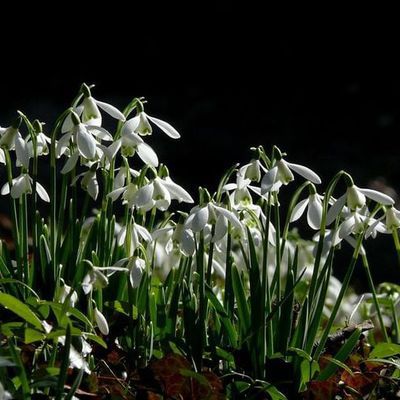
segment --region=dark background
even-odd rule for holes
[[[150,114],[168,121],[181,133],[182,139],[176,142],[157,131],[150,140],[162,161],[169,166],[172,177],[195,194],[199,184],[214,190],[224,170],[236,162],[246,162],[249,157],[249,147],[261,144],[269,150],[274,143],[288,153],[288,160],[309,166],[320,174],[325,182],[340,169],[346,169],[360,186],[366,186],[373,178],[382,177],[396,190],[400,189],[400,164],[398,134],[400,127],[399,35],[396,21],[391,21],[392,10],[385,10],[382,16],[373,10],[369,19],[341,12],[329,22],[324,11],[314,18],[311,9],[307,19],[298,15],[261,10],[245,4],[235,6],[229,2],[160,8],[157,3],[150,2],[145,10],[118,2],[104,6],[93,3],[93,8],[73,5],[55,10],[53,16],[45,17],[36,8],[34,13],[16,14],[3,26],[1,39],[2,49],[0,85],[0,126],[7,126],[15,116],[15,110],[21,109],[30,116],[49,122],[67,107],[82,82],[97,84],[93,96],[122,108],[135,96],[145,96],[149,102],[147,110]],[[390,259],[385,265],[390,273],[382,278],[399,279]]]

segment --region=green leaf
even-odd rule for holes
[[[324,381],[330,378],[336,371],[338,367],[338,362],[343,363],[348,357],[357,343],[360,337],[361,331],[360,329],[356,329],[353,333],[336,354],[334,358],[335,362],[332,359],[331,361],[320,374],[317,379],[319,381]]]
[[[30,399],[30,390],[29,383],[24,365],[23,366],[22,360],[19,354],[18,354],[12,339],[11,338],[8,342],[9,347],[9,351],[12,358],[19,371],[18,375],[16,376],[18,377],[20,381],[24,399]]]
[[[272,400],[287,400],[287,397],[282,393],[274,386],[272,385],[270,385],[265,388],[266,392],[270,395],[271,399]]]
[[[236,266],[232,266],[232,285],[236,300],[238,312],[238,316],[241,328],[242,333],[242,337],[245,338],[249,332],[250,326],[250,314],[248,305],[246,297],[246,293],[241,279],[238,271]]]
[[[132,305],[129,304],[129,302],[119,301],[108,301],[104,304],[108,307],[116,311],[117,312],[129,317],[132,315],[134,320],[138,318],[138,310],[136,306]]]
[[[105,341],[100,337],[96,335],[89,333],[83,332],[82,334],[86,339],[91,340],[96,343],[103,347],[103,348],[107,349],[108,347]]]
[[[378,343],[372,351],[369,356],[369,358],[384,358],[400,354],[400,345],[392,343]]]
[[[295,353],[302,358],[310,362],[312,361],[312,357],[305,351],[299,348],[293,347],[289,347],[288,350],[288,352],[293,352]]]
[[[66,333],[65,344],[62,351],[60,372],[57,385],[57,389],[56,400],[61,400],[64,392],[64,386],[67,378],[69,362],[69,356],[71,344],[71,328],[69,324],[67,326]]]
[[[310,361],[304,358],[300,364],[301,379],[299,392],[300,391],[302,391],[306,389],[306,384],[311,380],[312,380],[316,372],[320,371],[319,364],[314,360]]]
[[[40,320],[30,308],[15,297],[5,293],[0,292],[0,305],[11,311],[27,322],[29,323],[39,330],[43,331],[44,329]]]
[[[24,334],[24,342],[25,344],[29,344],[35,342],[43,340],[45,337],[45,336],[42,332],[35,329],[30,328],[26,328]]]
[[[226,334],[229,339],[231,346],[236,347],[237,345],[237,333],[233,324],[226,311],[223,306],[213,292],[211,288],[207,284],[206,289],[206,295],[212,305],[220,318],[220,322],[221,322]]]
[[[323,356],[320,358],[322,358],[331,362],[332,363],[336,364],[339,368],[343,368],[344,369],[352,376],[354,375],[353,372],[347,365],[340,361],[334,358],[330,357]]]
[[[198,381],[201,385],[208,386],[209,384],[208,379],[207,381],[206,377],[201,374],[191,370],[184,368],[178,370],[181,376],[192,378]]]

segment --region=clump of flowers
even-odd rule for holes
[[[262,392],[277,400],[302,392],[312,395],[319,387],[319,381],[332,382],[340,368],[353,373],[348,360],[361,352],[363,338],[373,325],[364,319],[373,318],[376,332],[368,337],[380,351],[374,362],[387,366],[385,378],[395,378],[396,354],[400,354],[396,296],[393,287],[375,288],[368,260],[368,242],[380,234],[391,234],[400,260],[400,214],[389,195],[357,186],[348,173],[340,170],[326,186],[312,169],[295,163],[275,145],[268,154],[262,146],[251,149],[252,157],[245,165],[235,165],[224,174],[215,193],[201,187],[197,197],[188,193],[173,177],[147,141],[147,135],[165,134],[174,141],[181,136],[172,125],[149,114],[145,98],[134,98],[123,111],[92,96],[92,87],[83,84],[76,98],[47,133],[44,124],[20,112],[7,128],[0,128],[0,159],[7,181],[2,182],[1,195],[8,196],[13,240],[0,246],[0,380],[0,397],[15,395],[27,399],[34,393],[59,399],[89,390],[90,374],[100,382],[111,380],[97,390],[116,394],[116,385],[131,399],[145,387],[135,378],[146,370],[154,374],[154,382],[168,378],[157,376],[155,365],[164,365],[163,360],[179,360],[185,369],[173,368],[182,382],[181,395],[192,396],[202,390],[233,398],[252,398]],[[361,262],[370,286],[370,293],[358,299],[348,291],[356,263]],[[347,244],[353,251],[342,283],[334,277],[336,253]],[[270,374],[277,360],[291,366],[294,378],[290,381]],[[332,339],[332,329],[344,319],[355,324],[338,339]],[[169,384],[147,390],[168,397]],[[23,361],[27,346],[34,349],[31,362]],[[105,117],[115,121],[114,130],[103,127]],[[284,189],[292,196],[287,204],[279,199]],[[373,361],[364,352],[357,365]],[[390,296],[382,302],[383,291],[390,291]],[[223,385],[218,376],[229,377]],[[39,202],[48,203],[48,207],[38,207]],[[41,173],[47,165],[50,174]],[[372,390],[379,390],[378,379]],[[38,209],[48,210],[43,216]]]

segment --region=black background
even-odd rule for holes
[[[176,142],[157,131],[149,140],[163,162],[169,166],[172,177],[195,194],[199,184],[214,190],[224,170],[236,162],[246,162],[249,157],[249,147],[261,144],[269,150],[274,143],[288,153],[288,160],[306,165],[317,171],[326,181],[342,168],[350,172],[360,186],[366,186],[371,179],[382,176],[397,190],[399,186],[400,164],[398,136],[400,121],[399,37],[394,10],[369,10],[368,19],[362,15],[366,10],[350,15],[348,10],[296,10],[289,8],[279,12],[254,7],[252,3],[236,5],[232,2],[197,3],[162,7],[156,2],[148,2],[142,9],[138,3],[114,3],[79,5],[71,3],[53,10],[47,8],[11,12],[8,19],[3,12],[0,88],[0,126],[7,126],[15,116],[15,110],[20,109],[29,115],[50,122],[68,106],[82,82],[97,84],[93,96],[122,108],[135,96],[145,96],[148,100],[147,113],[169,121],[181,133],[182,139]],[[383,277],[397,280],[397,273],[388,260],[390,274]]]

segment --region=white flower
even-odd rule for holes
[[[97,178],[96,171],[97,170],[92,167],[87,171],[76,176],[74,180],[72,181],[72,185],[74,185],[78,180],[78,179],[82,177],[81,184],[82,189],[85,191],[95,200],[97,199],[99,192],[99,184]]]
[[[102,124],[102,116],[99,108],[101,109],[114,118],[121,121],[125,121],[125,116],[115,107],[110,104],[103,102],[97,100],[91,96],[90,88],[85,84],[83,84],[81,90],[84,94],[84,98],[81,104],[74,109],[77,115],[81,116],[83,122],[90,125],[100,127]],[[69,131],[73,125],[73,120],[69,114],[64,121],[62,128],[62,133]]]
[[[264,194],[268,192],[277,192],[282,185],[286,185],[290,182],[294,180],[294,176],[292,172],[293,171],[300,175],[311,182],[315,184],[321,184],[321,179],[317,174],[307,167],[297,164],[290,163],[284,160],[279,152],[278,160],[274,163],[273,167],[265,174],[261,182],[261,193]]]
[[[17,166],[22,166],[27,169],[29,169],[29,164],[30,154],[29,147],[27,143],[22,137],[19,131],[15,139],[15,147],[17,162]]]
[[[152,239],[151,235],[146,228],[134,222],[129,226],[130,232],[130,246],[131,254],[128,256],[131,256],[135,250],[139,247],[141,240],[145,241],[150,242]],[[120,247],[124,244],[127,236],[127,226],[123,226],[119,232],[117,238],[117,243]]]
[[[87,294],[94,290],[99,288],[103,288],[107,287],[109,282],[108,277],[117,272],[127,272],[127,269],[120,266],[126,262],[126,259],[118,261],[115,265],[107,267],[99,267],[93,266],[89,261],[90,269],[83,279],[82,284],[82,288],[85,294]]]
[[[35,120],[33,124],[34,127],[36,132],[35,134],[36,140],[36,155],[39,156],[45,155],[49,154],[49,146],[51,143],[51,138],[50,138],[43,133],[42,124],[37,120]],[[31,138],[27,141],[28,150],[29,148],[29,152],[31,159],[34,155],[33,142]]]
[[[294,207],[290,220],[291,223],[299,219],[303,214],[306,208],[308,207],[307,216],[307,220],[308,224],[311,228],[316,230],[320,229],[321,225],[323,207],[322,206],[322,201],[323,197],[315,193],[314,194],[310,194],[308,198],[301,201]]]
[[[137,153],[140,158],[144,163],[154,167],[158,167],[158,159],[157,155],[151,147],[143,141],[143,139],[137,134],[126,129],[124,124],[123,130],[122,128],[121,139],[117,142],[120,144],[121,148],[122,155],[126,157],[130,157]]]
[[[377,191],[370,189],[360,188],[353,184],[352,184],[347,187],[346,193],[337,199],[332,206],[328,212],[327,217],[327,223],[328,225],[334,221],[341,211],[347,202],[348,208],[353,211],[364,207],[366,203],[366,197],[380,204],[387,206],[391,206],[394,204],[394,200],[389,196]]]
[[[4,184],[1,190],[1,195],[6,195],[10,193],[13,198],[19,198],[25,194],[32,194],[32,184],[33,180],[27,173],[23,173],[18,177],[13,179],[12,184],[11,191],[8,183]],[[39,196],[42,200],[46,202],[51,202],[48,194],[44,187],[38,182],[36,182],[36,191]]]
[[[391,206],[387,206],[389,207],[386,207],[386,214],[385,212],[386,219],[385,224],[387,229],[391,232],[394,230],[398,229],[400,226],[400,211],[395,208]]]
[[[109,333],[109,328],[108,323],[105,317],[96,306],[94,309],[94,315],[96,323],[100,331],[103,335],[108,335]]]
[[[180,134],[170,124],[166,122],[151,116],[147,114],[143,111],[140,111],[135,117],[131,119],[126,121],[124,128],[126,131],[133,132],[139,134],[143,136],[152,134],[152,129],[151,125],[149,121],[153,123],[171,138],[176,139],[180,138]]]
[[[16,123],[6,128],[1,128],[0,126],[0,148],[6,148],[4,149],[10,150],[14,149],[15,144],[15,140],[16,138],[19,133],[20,119],[18,119]]]
[[[146,268],[146,261],[138,257],[134,256],[135,257],[131,257],[127,265],[128,270],[129,268],[130,282],[132,287],[135,288],[139,287],[143,273],[144,272]]]
[[[197,206],[192,209],[189,216],[186,221],[185,227],[190,229],[194,232],[199,232],[205,229],[207,224],[215,224],[215,233],[212,241],[220,241],[226,234],[228,225],[227,220],[236,228],[241,231],[243,230],[243,225],[233,211],[225,209],[210,202],[202,206]]]
[[[71,288],[71,286],[68,286],[61,278],[62,284],[62,285],[59,290],[58,297],[58,301],[63,304],[66,300],[69,295],[69,305],[72,309],[73,308],[78,300],[78,295],[76,291]],[[72,290],[72,294],[70,294],[71,292]]]

